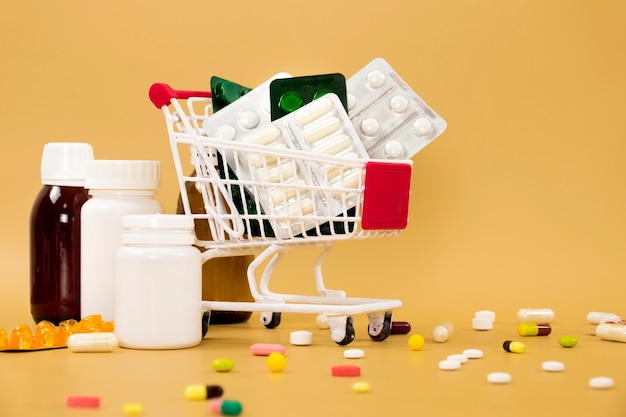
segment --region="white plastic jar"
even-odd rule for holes
[[[114,260],[116,251],[122,244],[122,217],[128,214],[152,214],[163,213],[163,207],[155,198],[160,182],[160,161],[132,160],[94,160],[86,163],[85,186],[89,191],[91,198],[83,205],[81,215],[81,318],[90,315],[100,314],[103,321],[112,321],[114,316]]]
[[[202,338],[202,266],[201,253],[195,246],[194,222],[192,216],[168,214],[153,215],[128,215],[123,218],[123,246],[117,250],[115,261],[115,332],[122,347],[138,349],[174,349],[191,347],[199,344]]]

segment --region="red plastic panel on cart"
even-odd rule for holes
[[[408,209],[410,189],[411,165],[371,161],[366,164],[362,224],[363,230],[398,230],[406,228],[408,220]]]

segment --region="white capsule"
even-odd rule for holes
[[[295,122],[302,126],[307,124],[327,113],[332,110],[333,104],[331,100],[326,98],[322,97],[308,104],[295,112],[294,113],[294,118]]]
[[[298,196],[299,190],[301,196],[303,192],[303,189],[293,188],[274,188],[270,193],[271,198],[274,205],[279,205],[284,204]],[[298,180],[293,183],[303,187],[307,184],[302,180]]]
[[[457,360],[451,360],[447,359],[439,362],[439,368],[443,370],[455,370],[460,368],[462,363]]]
[[[612,387],[613,385],[613,379],[609,377],[601,376],[599,377],[594,377],[589,380],[589,385],[591,388],[598,389],[608,389]]]
[[[506,384],[510,383],[512,379],[510,374],[505,372],[492,372],[487,375],[487,379],[489,383],[496,384]]]
[[[281,182],[295,175],[296,171],[296,167],[295,162],[291,161],[289,162],[284,162],[274,167],[264,170],[259,173],[259,177],[262,181],[277,182]]]
[[[297,216],[302,216],[310,214],[313,212],[313,201],[309,198],[303,198],[292,203],[287,206],[282,212],[283,215],[292,217]]]
[[[544,361],[542,364],[542,369],[549,372],[560,372],[564,370],[565,369],[565,365],[561,362],[557,361]]]
[[[338,130],[341,126],[341,121],[339,118],[332,116],[334,117],[329,117],[324,120],[319,122],[312,126],[305,128],[302,133],[302,136],[305,141],[310,144],[319,140],[325,137]]]
[[[256,168],[260,168],[269,165],[273,164],[277,161],[277,156],[273,155],[265,154],[250,154],[249,157],[250,163]],[[273,148],[282,149],[286,149],[286,145],[282,143],[277,143],[279,144],[272,145]]]
[[[252,132],[242,137],[241,140],[242,142],[258,144],[262,145],[266,145],[276,141],[277,139],[281,137],[281,133],[279,129],[275,126],[270,124]]]
[[[328,140],[323,143],[314,145],[311,150],[314,152],[323,154],[334,155],[349,147],[352,142],[349,136],[344,134],[340,134]]]
[[[520,322],[527,322],[545,324],[551,323],[555,319],[555,314],[553,310],[548,308],[522,308],[517,312],[517,317]]]
[[[617,314],[604,312],[589,312],[587,316],[587,319],[590,324],[599,324],[604,321],[609,320],[619,321],[622,319]]]
[[[108,332],[97,332],[93,333],[76,333],[69,336],[67,343],[68,348],[73,352],[110,352],[117,348],[119,344],[118,338],[114,333]]]
[[[626,324],[614,323],[600,323],[596,328],[595,334],[604,340],[611,341],[626,343]]]
[[[462,352],[464,356],[465,356],[469,359],[475,359],[482,358],[483,356],[483,351],[478,349],[467,349]]]

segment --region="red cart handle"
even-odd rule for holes
[[[173,90],[168,84],[162,83],[154,83],[149,90],[149,97],[153,104],[159,109],[169,104],[173,98],[180,99],[186,99],[192,97],[200,97],[211,98],[211,92],[192,91],[182,90]]]

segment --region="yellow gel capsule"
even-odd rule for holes
[[[124,415],[138,415],[142,413],[143,411],[143,407],[139,404],[134,403],[130,403],[124,405],[122,410]]]
[[[266,361],[266,365],[271,372],[281,372],[285,368],[286,364],[286,360],[284,355],[278,352],[273,352],[268,355]]]
[[[54,324],[48,321],[43,320],[36,324],[35,334],[33,342],[33,348],[46,348],[59,347],[64,345],[59,343],[59,336],[57,332]]]
[[[9,345],[9,347],[13,349],[28,350],[32,348],[33,338],[32,331],[28,325],[24,324],[21,324],[13,329]]]
[[[418,334],[414,334],[409,338],[408,343],[409,347],[413,350],[416,351],[420,350],[424,347],[425,343],[425,341],[422,335]]]
[[[366,393],[370,391],[370,385],[366,382],[357,382],[352,385],[352,387],[353,391],[357,393]]]

